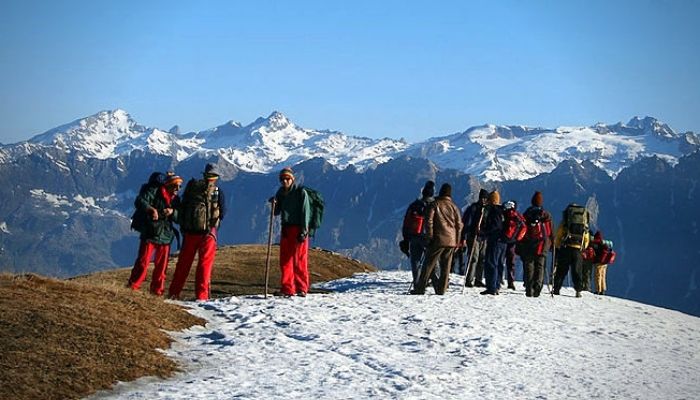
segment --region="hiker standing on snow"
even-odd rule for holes
[[[489,203],[487,210],[487,215],[485,223],[483,227],[483,234],[486,238],[486,253],[484,270],[486,285],[486,290],[479,293],[483,295],[497,295],[499,292],[504,271],[506,243],[503,238],[504,219],[503,208],[500,204],[500,195],[498,191],[494,191],[489,194]]]
[[[601,231],[597,231],[594,236],[594,238],[591,242],[591,246],[594,251],[593,266],[594,264],[595,272],[596,294],[600,295],[604,295],[607,289],[606,282],[606,274],[608,263],[614,262],[614,257],[610,257],[611,253],[614,253],[610,247],[613,246],[606,243],[611,243],[613,242],[603,240],[603,236]]]
[[[536,191],[531,200],[531,206],[524,212],[523,216],[525,220],[525,234],[521,240],[516,244],[516,249],[523,263],[523,272],[525,289],[527,297],[539,297],[544,284],[546,269],[546,256],[551,247],[554,237],[553,238],[552,218],[550,213],[543,209],[543,196],[541,192]]]
[[[135,201],[137,212],[141,212],[145,216],[144,227],[140,236],[140,243],[137,257],[130,275],[127,286],[134,290],[138,290],[145,279],[147,274],[147,268],[151,258],[155,252],[153,273],[150,286],[150,292],[155,295],[160,296],[164,293],[166,270],[168,264],[171,244],[176,233],[173,223],[178,217],[177,208],[179,204],[179,199],[177,194],[183,180],[179,176],[173,175],[166,178],[164,174],[152,175],[155,180],[166,180],[160,185],[153,185],[147,186],[141,190]]]
[[[588,225],[589,221],[589,216],[587,210],[583,207],[575,204],[571,204],[564,210],[562,220],[557,230],[555,241],[555,246],[557,250],[557,256],[554,280],[553,294],[559,295],[563,282],[571,268],[573,282],[576,293],[576,297],[581,297],[581,291],[583,290],[582,263],[582,252],[588,247],[590,236]]]
[[[280,292],[275,294],[288,297],[296,295],[303,297],[307,295],[310,285],[308,266],[309,226],[311,219],[311,206],[309,197],[304,189],[296,184],[294,174],[291,168],[283,168],[279,175],[280,187],[274,197],[270,199],[274,206],[274,215],[280,215],[281,221],[280,257],[281,281]]]
[[[483,272],[486,253],[486,239],[482,232],[483,226],[486,220],[487,206],[489,194],[485,189],[480,189],[477,202],[472,203],[465,211],[462,218],[464,224],[464,228],[461,236],[462,244],[468,248],[469,252],[468,260],[470,260],[467,270],[465,282],[465,287],[483,287]]]
[[[434,286],[438,295],[443,295],[446,291],[449,284],[449,276],[454,249],[460,246],[462,225],[459,208],[453,202],[451,196],[452,186],[446,183],[441,186],[438,196],[428,210],[426,225],[426,237],[428,244],[424,265],[414,289],[411,294],[424,294],[429,279],[439,261],[440,267],[440,272]]]
[[[408,250],[412,273],[414,287],[419,277],[421,266],[421,261],[425,253],[426,241],[425,229],[426,225],[427,211],[434,201],[434,189],[435,183],[430,180],[425,183],[421,193],[422,197],[412,202],[408,207],[403,220],[402,230],[403,240],[408,242]]]
[[[503,237],[506,244],[505,256],[508,287],[508,289],[515,290],[515,271],[516,243],[522,239],[526,232],[524,218],[517,210],[517,205],[515,201],[511,200],[504,204],[504,222]]]
[[[226,213],[224,193],[217,186],[219,175],[214,164],[207,164],[203,173],[203,179],[197,180],[193,178],[188,182],[183,195],[178,219],[184,236],[182,248],[177,261],[176,268],[169,290],[168,297],[178,299],[188,277],[195,255],[198,254],[198,261],[195,279],[195,294],[197,300],[208,300],[210,292],[210,283],[216,251],[218,235],[217,230]]]

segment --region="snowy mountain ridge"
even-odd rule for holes
[[[473,127],[463,132],[429,139],[415,144],[389,138],[377,139],[348,135],[336,131],[307,129],[297,126],[282,113],[275,111],[266,118],[259,118],[247,125],[232,121],[208,130],[181,134],[177,125],[168,131],[139,125],[125,110],[118,109],[95,114],[52,129],[25,142],[0,147],[0,163],[7,162],[18,155],[25,155],[47,146],[75,153],[80,158],[108,159],[126,155],[136,150],[169,157],[178,162],[193,157],[217,156],[245,171],[262,173],[320,156],[338,168],[346,168],[352,165],[361,171],[401,156],[428,158],[440,168],[453,168],[477,176],[486,181],[524,180],[551,171],[561,162],[568,159],[579,161],[590,160],[613,177],[639,157],[655,155],[674,164],[680,156],[700,148],[700,138],[692,132],[678,134],[667,125],[651,117],[634,117],[626,124],[607,125],[599,123],[589,127],[559,127],[555,129],[489,125]]]

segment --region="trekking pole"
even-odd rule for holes
[[[264,298],[266,299],[268,294],[269,272],[271,251],[272,239],[272,234],[274,214],[275,206],[276,202],[274,200],[270,203],[271,205],[271,209],[270,214],[268,236],[267,253],[266,260],[265,277],[265,281]]]
[[[551,288],[549,284],[548,283],[548,288],[550,292],[550,294],[552,298],[554,297],[553,290],[554,283],[553,280],[555,275],[556,269],[556,248],[553,244],[552,246],[552,265],[550,277],[549,282],[550,280]]]
[[[474,244],[477,239],[475,236],[471,249],[467,246],[467,249],[469,249],[469,256],[467,257],[467,261],[465,274],[464,279],[461,290],[461,294],[463,295],[464,294],[467,282],[469,269],[471,265],[472,258],[474,253]]]
[[[424,250],[422,254],[421,258],[419,262],[419,266],[417,275],[415,279],[412,279],[411,283],[409,287],[408,291],[409,295],[414,286],[416,279],[419,279],[422,271],[423,265],[425,258],[426,250]]]

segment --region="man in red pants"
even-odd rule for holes
[[[280,187],[276,194],[271,200],[275,207],[274,215],[280,215],[281,219],[280,259],[281,277],[281,287],[280,292],[276,294],[288,297],[296,295],[305,297],[310,287],[308,268],[309,225],[311,218],[311,209],[309,197],[303,188],[295,184],[295,178],[293,172],[290,168],[285,168],[279,173]]]
[[[182,248],[179,255],[174,276],[169,288],[168,298],[178,299],[189,274],[195,255],[199,255],[195,279],[195,294],[197,300],[208,300],[211,276],[216,251],[217,235],[217,229],[225,214],[225,201],[223,192],[216,186],[219,176],[214,165],[207,163],[202,180],[193,179],[189,181],[183,195],[182,204],[179,211],[179,223],[184,235]]]
[[[160,297],[164,293],[166,269],[169,261],[170,246],[175,235],[175,231],[172,223],[177,217],[177,207],[179,200],[177,194],[183,180],[179,176],[173,175],[168,177],[162,185],[158,186],[145,187],[140,193],[135,202],[136,207],[147,216],[140,238],[140,243],[137,256],[127,286],[134,290],[138,290],[145,279],[147,274],[147,266],[155,252],[154,269],[149,292]]]

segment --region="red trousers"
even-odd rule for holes
[[[153,253],[155,253],[153,274],[150,286],[150,293],[160,296],[164,294],[166,271],[169,259],[170,244],[155,244],[141,239],[137,257],[135,262],[127,285],[134,290],[138,290],[145,279],[147,275],[147,269]]]
[[[201,234],[195,234],[185,233],[181,249],[172,281],[169,288],[168,297],[178,299],[189,274],[196,253],[198,253],[198,261],[195,279],[195,294],[197,300],[209,300],[210,281],[216,250],[216,229],[212,228],[211,233]]]
[[[308,268],[308,237],[302,242],[298,242],[298,237],[301,232],[301,227],[297,225],[284,225],[282,229],[280,244],[281,291],[283,293],[289,295],[294,295],[301,292],[307,293],[310,287]]]

